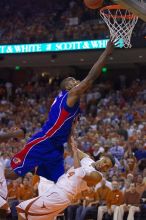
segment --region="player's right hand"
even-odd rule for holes
[[[112,52],[115,46],[115,45],[119,40],[115,38],[117,37],[115,37],[111,39],[110,39],[107,44],[106,50],[108,55],[110,55]]]
[[[111,40],[109,40],[107,44],[106,51],[108,55],[112,55],[111,54],[114,48],[114,42]]]

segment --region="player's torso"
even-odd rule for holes
[[[67,91],[63,91],[59,93],[59,94],[55,99],[51,107],[48,117],[48,119],[42,128],[42,132],[45,133],[48,138],[53,138],[56,142],[56,144],[58,140],[59,144],[66,143],[71,130],[72,123],[75,117],[78,115],[79,111],[79,103],[77,103],[73,106],[75,107],[69,108],[67,105],[67,99],[68,93]]]
[[[88,189],[88,186],[86,181],[84,181],[84,176],[89,174],[94,171],[94,172],[96,171],[92,164],[94,162],[91,158],[87,157],[86,157],[81,160],[81,169],[74,169],[73,167],[68,170],[67,173],[60,177],[57,183],[57,185],[63,189],[65,191],[69,193],[70,192],[72,192],[72,194],[77,194],[82,192],[83,191]]]
[[[92,164],[96,162],[89,157],[86,157],[82,159],[81,162],[81,166],[85,168],[84,169],[85,171],[87,176],[91,174],[93,172],[97,172],[98,174],[99,176],[100,174],[101,178],[103,177],[102,173],[96,170],[94,166]],[[84,178],[84,179],[86,182],[89,188],[90,187],[94,186],[99,183],[97,182],[100,181],[100,177],[98,181],[98,179],[86,178]]]
[[[56,184],[58,188],[62,189],[66,194],[71,196],[74,197],[78,194],[87,189],[88,189],[88,187],[85,181],[79,176],[78,175],[76,172],[78,171],[73,168],[72,168],[70,169],[69,169],[67,173],[61,176],[58,180]]]

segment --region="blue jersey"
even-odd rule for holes
[[[64,151],[63,144],[68,141],[69,133],[70,135],[73,120],[75,119],[79,112],[79,104],[78,102],[71,108],[67,106],[67,102],[68,92],[63,90],[55,99],[51,107],[48,117],[48,119],[39,132],[32,136],[26,144],[23,150],[18,153],[12,158],[11,165],[14,171],[18,174],[22,176],[36,167],[38,167],[37,174],[51,180],[56,182],[59,177],[64,173],[64,162],[63,155]]]
[[[53,139],[56,143],[57,145],[57,141],[59,145],[61,145],[66,142],[67,142],[69,135],[71,131],[72,123],[75,118],[79,113],[79,102],[76,103],[73,107],[69,107],[67,106],[67,102],[68,92],[66,91],[61,91],[57,97],[55,99],[51,107],[48,117],[48,119],[41,129],[44,134],[49,138]]]

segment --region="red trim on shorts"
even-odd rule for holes
[[[21,165],[26,157],[26,156],[31,149],[36,145],[50,137],[60,128],[63,123],[67,118],[70,113],[68,112],[64,109],[62,109],[60,116],[55,123],[52,128],[50,128],[46,134],[42,137],[37,138],[32,141],[28,142],[25,146],[24,149],[14,156],[12,160],[11,161],[11,166],[14,170],[15,169]],[[16,163],[15,161],[16,158]]]

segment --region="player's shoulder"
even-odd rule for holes
[[[88,156],[87,156],[83,158],[82,157],[81,163],[88,165],[89,163],[89,165],[95,162],[95,161]]]
[[[61,90],[58,95],[59,98],[64,97],[62,96],[67,95],[68,91],[64,90]]]

